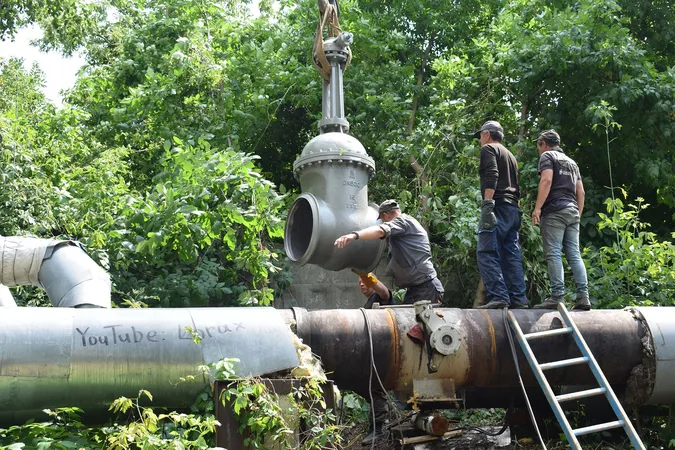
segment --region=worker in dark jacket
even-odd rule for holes
[[[521,251],[518,234],[521,224],[522,213],[519,207],[520,192],[518,181],[518,166],[514,156],[501,142],[504,136],[503,127],[496,121],[488,121],[474,135],[481,145],[479,173],[482,198],[478,237],[477,259],[479,270],[487,291],[488,303],[479,307],[487,309],[516,308],[528,308],[528,301],[525,294],[525,285]]]

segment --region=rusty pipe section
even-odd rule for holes
[[[447,356],[436,354],[432,355],[437,371],[430,374],[427,366],[428,356],[426,347],[410,338],[406,333],[417,324],[414,309],[397,309],[307,311],[294,308],[298,335],[322,358],[325,369],[341,388],[367,394],[370,363],[370,341],[372,337],[374,361],[385,387],[398,393],[401,398],[409,398],[413,389],[413,380],[451,380],[455,388],[474,390],[516,389],[518,381],[501,310],[438,309],[444,320],[453,326],[460,341],[457,351]],[[675,342],[675,308],[644,308],[650,311],[647,318],[638,310],[596,310],[588,312],[571,312],[572,316],[610,383],[627,389],[626,397],[636,404],[675,401],[675,386],[665,380],[675,375],[675,366],[669,362]],[[578,357],[579,353],[570,335],[530,342],[540,363]],[[513,310],[525,333],[564,327],[559,314],[553,311]],[[582,385],[595,383],[590,370],[585,366],[573,366],[546,372],[551,385]],[[532,372],[518,347],[519,363],[526,385],[538,386]],[[654,329],[658,332],[661,356],[654,349]],[[663,329],[674,330],[664,335]]]
[[[341,235],[376,224],[378,216],[377,205],[369,205],[367,184],[375,172],[375,163],[358,140],[348,134],[349,124],[344,115],[343,72],[349,56],[349,47],[353,36],[349,33],[342,33],[336,37],[326,40],[322,48],[331,68],[331,78],[323,81],[322,118],[319,122],[320,134],[310,140],[294,163],[294,175],[300,182],[302,194],[295,200],[289,212],[285,229],[284,244],[287,256],[291,261],[300,265],[315,264],[327,270],[337,271],[347,268],[352,268],[360,272],[368,272],[375,268],[386,246],[385,241],[360,240],[343,249],[334,248],[334,241]]]

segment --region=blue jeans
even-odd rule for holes
[[[477,261],[479,270],[487,291],[488,301],[497,300],[502,300],[512,305],[527,305],[528,301],[525,294],[526,289],[525,285],[518,231],[521,225],[521,211],[516,205],[508,204],[500,204],[495,206],[494,212],[497,219],[497,225],[492,229],[488,230],[480,229],[478,235]]]
[[[574,281],[576,285],[576,299],[588,298],[588,286],[586,268],[580,254],[579,239],[580,216],[577,208],[565,208],[546,215],[542,217],[540,226],[543,246],[548,267],[551,291],[552,297],[563,297],[565,292],[564,279],[564,270],[562,260],[563,251],[572,271]]]

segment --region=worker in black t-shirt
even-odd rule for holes
[[[488,303],[479,307],[480,309],[527,308],[528,304],[519,237],[519,230],[521,226],[521,211],[519,207],[520,193],[518,181],[518,166],[515,156],[501,143],[505,133],[499,122],[491,120],[486,122],[474,136],[481,144],[479,173],[482,198],[477,249],[477,261],[479,270],[487,292]]]
[[[585,192],[578,165],[573,159],[564,153],[560,146],[560,135],[554,130],[546,130],[541,133],[536,141],[539,154],[539,168],[540,180],[537,199],[532,216],[533,225],[540,223],[541,236],[549,274],[551,295],[541,303],[533,307],[537,309],[557,309],[558,304],[564,302],[565,289],[564,270],[562,259],[563,252],[571,269],[576,287],[576,301],[573,309],[585,311],[592,309],[589,298],[587,274],[584,261],[581,256],[579,240],[580,226],[580,218],[584,208]]]

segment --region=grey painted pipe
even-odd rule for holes
[[[46,419],[42,409],[78,405],[88,414],[100,415],[106,411],[112,401],[121,396],[136,397],[140,388],[150,391],[154,398],[153,405],[177,409],[189,407],[201,391],[208,386],[208,377],[198,370],[198,366],[213,363],[227,357],[241,359],[235,367],[239,375],[259,375],[297,366],[298,360],[290,330],[276,310],[269,308],[102,309],[48,308],[19,308],[4,309],[0,317],[0,421],[4,423],[23,423],[27,418]],[[202,339],[198,345],[186,327],[191,327]],[[182,377],[195,376],[192,381],[179,382]]]

